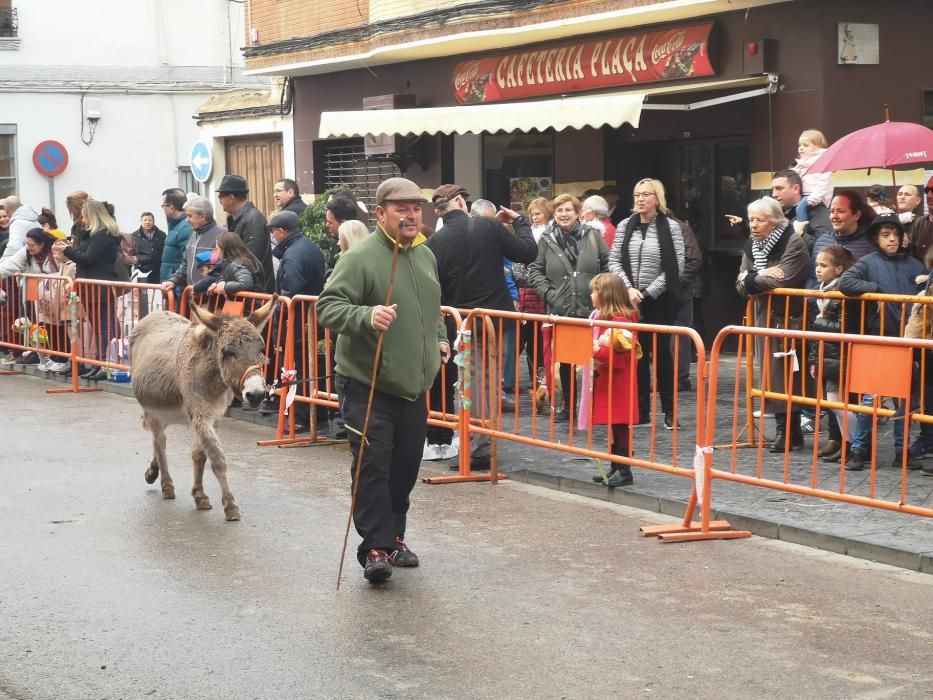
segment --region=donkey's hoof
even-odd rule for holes
[[[175,492],[174,487],[171,483],[167,485],[162,485],[162,491],[163,499],[170,500],[175,498]]]
[[[240,521],[240,513],[237,506],[230,506],[225,509],[225,516],[227,521]]]
[[[199,510],[212,510],[212,505],[206,495],[202,497],[195,497],[196,508]]]
[[[158,477],[159,471],[157,467],[150,466],[146,471],[144,475],[145,480],[147,484],[153,484]]]

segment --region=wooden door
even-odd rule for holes
[[[227,138],[225,143],[226,159],[226,174],[235,174],[245,177],[250,189],[249,200],[268,218],[275,210],[273,195],[274,183],[283,177],[282,139],[280,133],[247,137]]]

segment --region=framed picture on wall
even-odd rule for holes
[[[840,22],[838,26],[838,63],[842,65],[879,65],[879,24],[847,23]]]

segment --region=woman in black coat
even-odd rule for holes
[[[116,222],[103,203],[89,198],[82,207],[81,227],[90,232],[77,246],[68,245],[63,241],[56,242],[55,248],[76,264],[76,279],[112,281],[119,281],[115,266],[121,243],[121,236]],[[114,288],[96,286],[85,288],[82,300],[96,340],[97,360],[106,361],[110,340],[115,337]],[[81,374],[82,378],[97,380],[106,378],[106,370],[102,367],[93,367]]]

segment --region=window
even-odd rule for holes
[[[0,197],[5,197],[17,193],[16,160],[16,125],[0,125]]]
[[[0,37],[14,38],[18,36],[18,21],[16,9],[11,7],[9,0],[0,0]]]
[[[335,187],[349,187],[357,196],[358,200],[366,205],[372,219],[375,211],[375,192],[381,182],[390,177],[397,177],[401,174],[396,164],[388,160],[365,157],[363,139],[348,139],[326,142],[320,152],[321,161],[320,168],[322,175],[322,192]]]
[[[923,122],[926,127],[933,128],[933,90],[923,90]]]
[[[190,167],[186,166],[178,166],[178,186],[187,193],[193,192],[198,194],[202,194],[202,183],[199,183],[194,177]]]

